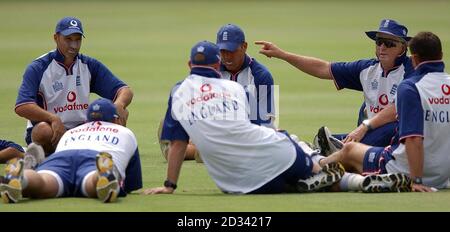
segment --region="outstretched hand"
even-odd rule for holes
[[[141,194],[146,195],[163,194],[171,194],[175,191],[174,190],[173,188],[163,187],[157,187],[155,188],[149,188],[144,190]]]
[[[367,131],[367,127],[362,124],[359,126],[347,135],[347,136],[343,141],[343,143],[354,142],[360,142],[362,139],[366,134],[368,130]]]
[[[434,192],[438,190],[433,190],[433,189],[427,186],[419,184],[413,184],[412,187],[412,191],[415,192]]]
[[[256,46],[257,45],[261,45],[262,46],[259,52],[260,53],[270,58],[273,57],[280,58],[280,56],[285,52],[279,48],[274,44],[270,42],[266,41],[255,41]]]

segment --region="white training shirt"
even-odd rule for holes
[[[132,131],[127,128],[117,124],[106,122],[98,122],[89,122],[69,130],[65,132],[59,142],[55,152],[69,150],[88,149],[102,152],[106,152],[112,155],[114,163],[118,169],[123,179],[125,179],[125,171],[131,158],[135,153],[137,149],[137,141]]]
[[[221,190],[228,193],[248,193],[262,186],[289,168],[294,162],[296,158],[296,151],[294,146],[287,136],[272,129],[255,125],[250,122],[246,108],[247,99],[243,87],[235,82],[222,79],[191,74],[178,86],[174,88],[169,106],[172,118],[179,122],[184,130],[193,141],[200,153],[210,175]],[[171,129],[163,128],[167,131]]]
[[[418,66],[414,75],[399,86],[397,105],[397,110],[399,118],[399,132],[401,144],[393,152],[394,160],[389,161],[386,166],[387,172],[398,172],[409,173],[408,157],[403,141],[409,137],[423,137],[424,156],[423,177],[423,183],[429,187],[442,188],[446,188],[450,174],[450,144],[449,140],[450,136],[450,75],[444,72],[444,64],[441,62],[424,62]]]

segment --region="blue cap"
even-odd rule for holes
[[[206,65],[218,63],[220,60],[220,55],[219,51],[218,46],[211,42],[207,41],[201,41],[196,44],[192,47],[191,52],[190,58],[191,64],[198,65]],[[203,56],[198,56],[201,54]]]
[[[233,52],[243,43],[245,42],[245,37],[244,33],[241,28],[236,25],[231,24],[227,24],[220,28],[217,34],[217,40],[216,42],[220,50],[225,50]]]
[[[78,19],[74,17],[64,17],[58,22],[55,29],[55,33],[59,33],[63,35],[63,36],[67,36],[76,33],[83,35],[84,38],[84,34],[81,21]]]
[[[369,31],[365,32],[367,36],[373,40],[377,39],[376,38],[376,34],[379,33],[384,33],[389,34],[403,39],[406,41],[408,41],[412,38],[407,36],[408,30],[405,26],[400,24],[394,20],[388,19],[383,19],[380,24],[379,29],[378,31]]]
[[[118,116],[116,108],[112,101],[108,99],[104,98],[99,98],[91,103],[88,108],[87,117],[88,121],[101,121],[112,122],[114,118],[118,118]]]

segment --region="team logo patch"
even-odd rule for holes
[[[81,83],[80,76],[76,76],[76,86],[81,86]]]
[[[373,163],[375,158],[375,152],[371,152],[369,153],[368,162]]]
[[[398,87],[396,84],[393,84],[392,89],[391,87],[390,93],[391,95],[395,95],[396,91]]]
[[[228,39],[228,33],[229,32],[225,31],[222,36],[222,40],[225,41],[229,40]]]
[[[55,81],[52,86],[52,87],[55,93],[56,92],[61,91],[63,88],[63,84],[61,82]]]
[[[202,46],[199,46],[197,49],[197,52],[201,53],[205,51],[203,50],[206,49]]]
[[[371,83],[371,88],[372,90],[376,90],[378,87],[378,82],[375,78]]]
[[[95,104],[93,107],[94,112],[95,111],[99,111],[100,109],[100,105],[99,104]]]

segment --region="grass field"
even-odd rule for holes
[[[86,36],[81,52],[98,59],[132,87],[136,96],[129,108],[130,114],[128,125],[137,135],[140,148],[145,187],[161,186],[166,174],[166,164],[160,154],[156,136],[156,127],[166,108],[168,94],[172,85],[186,76],[188,72],[187,63],[189,50],[194,43],[201,40],[215,41],[215,36],[219,27],[227,23],[235,23],[243,28],[250,43],[248,53],[267,66],[271,71],[280,90],[279,99],[279,126],[310,142],[320,125],[327,125],[333,132],[348,132],[355,126],[357,112],[362,101],[362,93],[345,90],[337,92],[332,82],[319,80],[307,76],[286,63],[275,59],[269,59],[257,53],[258,49],[252,42],[256,40],[269,40],[292,52],[319,57],[331,61],[347,61],[374,57],[374,43],[365,36],[364,31],[376,29],[381,18],[393,18],[408,26],[411,36],[422,30],[430,30],[439,35],[443,43],[445,62],[450,65],[450,26],[450,1],[311,1],[160,1],[66,1],[0,1],[0,107],[0,138],[12,140],[24,145],[23,136],[26,121],[14,113],[15,100],[25,67],[35,58],[56,47],[52,37],[57,20],[67,15],[77,16],[83,21]],[[174,195],[144,196],[132,194],[116,203],[106,205],[92,199],[74,199],[25,200],[15,205],[0,205],[0,211],[450,211],[450,190],[427,194],[416,193],[388,194],[338,193],[292,194],[257,196],[233,196],[222,194],[209,177],[204,166],[191,161],[184,163],[179,182],[179,188]]]

